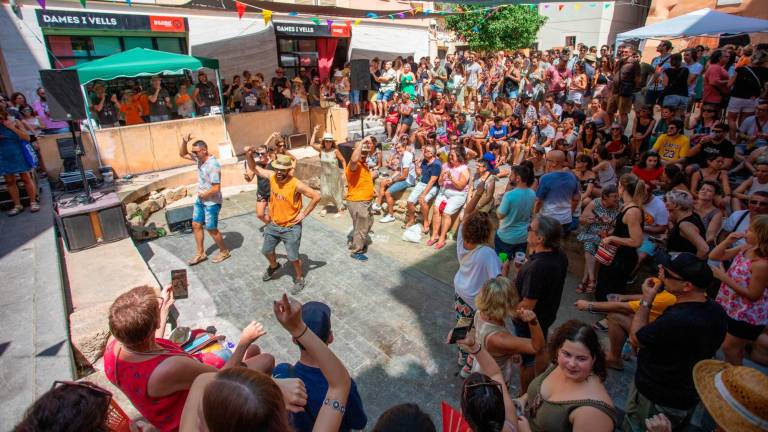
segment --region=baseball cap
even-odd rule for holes
[[[302,318],[304,322],[322,341],[327,343],[330,336],[331,328],[330,316],[331,312],[330,307],[321,302],[312,301],[305,303],[302,307]]]
[[[700,259],[692,253],[684,252],[671,259],[669,256],[659,259],[661,265],[681,278],[700,289],[706,289],[713,283],[714,277],[710,268],[706,260]]]

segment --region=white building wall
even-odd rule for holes
[[[8,4],[3,4],[0,8],[0,45],[6,64],[12,90],[24,93],[31,104],[36,99],[35,91],[40,85],[39,70],[51,68],[44,44],[42,33],[36,21],[35,8],[29,7],[21,7],[23,22],[14,14]]]
[[[352,27],[352,35],[350,49],[365,49],[396,53],[413,52],[416,59],[420,57],[430,55],[430,46],[429,33],[427,27],[414,27],[395,24],[387,24],[367,23],[368,22]]]

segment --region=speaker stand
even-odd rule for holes
[[[76,201],[81,204],[88,204],[94,202],[91,192],[90,186],[86,175],[82,160],[82,156],[84,155],[84,151],[82,141],[77,140],[75,122],[72,120],[68,120],[69,127],[72,138],[75,145],[75,161],[83,183],[83,192],[79,194],[75,197]]]

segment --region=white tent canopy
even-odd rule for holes
[[[678,17],[626,32],[618,34],[616,38],[617,47],[622,41],[631,40],[656,39],[667,39],[698,36],[717,36],[723,34],[736,34],[764,32],[768,31],[768,20],[744,17],[715,11],[705,8]]]

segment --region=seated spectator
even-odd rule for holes
[[[701,219],[694,210],[694,200],[691,194],[687,192],[674,190],[668,192],[665,197],[666,206],[669,212],[671,222],[666,244],[666,252],[672,256],[684,252],[692,253],[700,258],[705,258],[709,252],[709,248],[705,239],[706,235],[706,229]]]
[[[572,319],[558,328],[549,344],[549,352],[551,363],[545,372],[532,381],[524,398],[526,406],[526,416],[533,431],[584,430],[609,432],[615,429],[616,410],[603,382],[606,378],[605,357],[596,333],[589,325]]]
[[[580,205],[583,207],[587,206],[592,199],[597,178],[596,174],[592,171],[593,165],[593,160],[589,155],[583,154],[578,154],[575,159],[575,166],[572,172],[578,179],[581,192],[581,201]]]
[[[162,431],[178,430],[183,408],[190,387],[197,376],[206,372],[215,372],[216,368],[204,363],[202,354],[190,355],[173,342],[163,338],[167,317],[174,300],[170,285],[162,290],[162,297],[158,298],[155,290],[147,286],[139,286],[121,295],[111,305],[109,313],[109,325],[112,336],[108,340],[104,356],[104,371],[107,379],[121,390],[136,408],[149,422]],[[275,362],[272,356],[260,352],[252,343],[265,333],[261,324],[253,322],[244,329],[236,348],[222,369],[238,366],[243,362],[253,369],[265,372],[270,372]]]
[[[749,196],[748,203],[748,208],[744,210],[735,211],[728,217],[723,226],[723,232],[726,234],[736,232],[745,234],[750,224],[751,219],[761,215],[768,214],[768,192],[764,191],[756,191]],[[736,241],[736,245],[744,244],[745,240],[743,238]]]
[[[195,379],[186,402],[180,428],[181,432],[207,430],[212,432],[225,431],[260,430],[289,431],[288,412],[300,412],[304,408],[292,404],[284,398],[275,382],[266,374],[245,368],[236,367],[216,373],[202,373]],[[290,333],[295,343],[299,344],[316,363],[327,383],[327,392],[319,397],[325,402],[313,401],[319,407],[311,430],[319,432],[338,431],[342,425],[352,382],[347,370],[325,343],[302,321],[302,305],[296,300],[290,301],[285,293],[281,300],[274,303],[274,312],[278,322]],[[311,398],[317,394],[311,396],[302,391],[302,395]]]
[[[300,356],[298,362],[293,365],[282,363],[276,366],[272,375],[276,378],[299,378],[305,385],[307,396],[307,404],[302,412],[294,413],[289,413],[291,424],[297,432],[312,431],[328,390],[328,382],[319,366],[319,362],[299,341],[294,340],[300,350]],[[301,308],[301,316],[304,323],[324,344],[330,345],[334,339],[331,322],[331,311],[327,304],[319,302],[307,302]],[[367,420],[363,405],[354,380],[352,380],[346,407],[339,430],[343,431],[356,430],[364,430]]]
[[[756,108],[755,115],[746,118],[740,125],[738,131],[738,146],[741,153],[745,155],[757,148],[768,146],[768,99],[761,99],[758,103]]]
[[[706,296],[706,288],[715,280],[706,262],[689,253],[683,253],[659,268],[658,278],[649,278],[642,284],[642,295],[639,308],[633,317],[630,329],[630,342],[638,350],[637,370],[633,384],[630,388],[623,430],[639,431],[645,429],[645,420],[657,413],[664,413],[670,420],[673,428],[679,428],[689,421],[699,401],[693,384],[692,371],[695,364],[700,360],[712,358],[724,340],[727,326],[727,316],[722,307]],[[676,297],[676,303],[668,308],[654,321],[649,323],[651,308],[662,287],[666,291]]]
[[[415,185],[416,173],[413,153],[407,150],[405,143],[397,142],[395,145],[395,154],[390,160],[395,159],[397,162],[397,168],[391,177],[382,179],[379,184],[379,189],[376,201],[372,206],[373,212],[378,212],[382,211],[381,203],[385,198],[387,205],[387,214],[378,221],[384,223],[394,222],[394,199],[393,194],[403,191]]]
[[[485,212],[492,212],[495,207],[495,192],[498,179],[497,178],[499,171],[496,167],[497,163],[497,159],[493,153],[486,153],[481,160],[479,160],[476,166],[476,174],[470,183],[470,188],[467,197],[468,202],[473,201],[473,208],[478,211]]]
[[[595,164],[592,168],[592,170],[597,176],[596,182],[592,192],[593,197],[599,196],[602,188],[610,186],[615,186],[617,183],[616,166],[610,152],[606,146],[599,146],[594,153],[595,157]]]
[[[545,338],[533,311],[518,308],[519,299],[517,290],[507,278],[501,276],[487,280],[475,300],[477,307],[473,324],[478,342],[482,345],[493,358],[501,371],[503,382],[507,387],[518,381],[519,371],[514,362],[514,357],[520,354],[536,355],[545,348]],[[527,324],[531,338],[518,337],[507,328],[505,323],[507,319],[512,317]],[[472,372],[490,373],[480,366],[471,356]]]
[[[494,143],[500,147],[501,151],[502,160],[506,160],[506,156],[509,150],[509,145],[507,139],[508,133],[508,126],[502,122],[502,117],[497,116],[493,118],[493,123],[489,129],[486,138],[486,143],[485,150],[490,151],[491,144]]]
[[[699,186],[697,198],[694,205],[694,211],[700,218],[706,230],[706,234],[705,239],[711,248],[716,244],[717,236],[721,229],[723,224],[723,213],[717,205],[721,197],[720,184],[710,181],[704,181]]]
[[[683,134],[683,124],[681,120],[673,119],[668,125],[666,133],[660,135],[653,146],[652,149],[660,155],[662,164],[666,165],[671,164],[682,163],[689,150],[690,145],[688,137]]]
[[[703,104],[699,110],[694,110],[692,114],[688,117],[686,128],[692,132],[691,137],[691,143],[694,147],[703,137],[711,135],[712,130],[715,124],[719,123],[719,109],[716,105],[708,104]]]
[[[726,273],[722,265],[713,268],[713,273],[722,283],[716,300],[725,310],[728,315],[728,329],[722,348],[726,362],[741,366],[747,344],[754,343],[763,332],[768,322],[767,310],[768,312],[768,215],[759,215],[750,222],[749,228],[744,235],[738,232],[732,233],[709,254],[709,259],[721,261],[731,260],[731,264]],[[731,247],[735,241],[745,239],[743,244]]]
[[[593,200],[585,207],[580,217],[580,222],[586,227],[578,234],[577,239],[583,243],[585,262],[583,277],[576,289],[576,293],[593,293],[596,279],[597,263],[595,257],[599,244],[609,233],[613,231],[616,219],[619,213],[619,197],[617,188],[612,184],[602,189],[600,197]]]
[[[753,194],[759,191],[768,192],[768,154],[756,160],[754,164],[755,170],[754,175],[744,181],[734,190],[731,205],[734,210],[740,210],[744,208],[744,202]]]
[[[437,432],[430,416],[417,405],[412,403],[403,403],[389,408],[379,417],[375,426],[373,427],[372,432],[393,432],[410,431]]]
[[[536,198],[535,192],[530,188],[533,182],[532,172],[527,166],[521,165],[512,166],[512,172],[510,176],[510,184],[513,184],[513,189],[504,193],[497,211],[497,216],[500,222],[494,238],[494,248],[497,253],[505,253],[512,258],[516,252],[526,252],[527,246],[528,227],[531,221],[532,212]]]
[[[647,259],[655,256],[658,244],[662,244],[668,228],[669,220],[669,214],[662,196],[658,196],[653,194],[647,194],[645,202],[643,206],[643,215],[644,219],[643,228],[643,241],[641,245],[638,249],[638,260],[634,270],[632,272],[632,279],[627,283],[635,283],[637,273],[642,263]]]
[[[641,151],[646,151],[650,146],[650,137],[656,122],[653,116],[653,107],[645,106],[638,111],[637,118],[633,125],[630,142],[631,157],[635,160],[639,160]]]
[[[609,135],[607,138],[605,146],[609,152],[614,165],[614,169],[618,169],[623,166],[629,161],[630,152],[629,145],[629,140],[623,133],[623,127],[619,124],[612,124]]]
[[[667,192],[673,190],[681,190],[691,193],[686,183],[686,178],[683,170],[679,165],[673,164],[675,165],[668,165],[664,166],[664,171],[661,179],[661,188],[659,192]]]
[[[677,119],[674,115],[675,111],[675,107],[662,107],[661,112],[661,116],[658,122],[656,122],[655,126],[652,131],[649,142],[649,145],[653,148],[656,142],[661,135],[666,134],[669,125],[672,121]],[[682,133],[682,130],[679,132]]]
[[[442,164],[435,155],[436,152],[434,146],[428,145],[423,148],[423,159],[416,166],[416,174],[419,180],[408,196],[406,221],[404,227],[408,228],[416,223],[416,206],[418,203],[422,220],[422,233],[428,233],[430,223],[429,214],[430,204],[437,194],[439,189],[438,181],[442,168]]]
[[[631,173],[637,176],[649,186],[649,190],[652,192],[660,188],[661,184],[661,178],[665,169],[660,163],[660,159],[658,153],[651,151],[645,151],[642,155],[637,165],[633,166]]]
[[[449,153],[448,162],[442,166],[442,171],[438,181],[440,185],[440,190],[435,201],[435,207],[432,218],[431,237],[426,244],[439,250],[444,247],[447,233],[461,209],[465,204],[469,187],[470,173],[463,156],[462,152],[452,148]]]
[[[708,154],[705,159],[705,163],[700,170],[694,172],[691,178],[690,189],[692,194],[696,199],[699,185],[705,181],[710,181],[718,184],[726,197],[731,195],[730,185],[728,179],[728,172],[723,169],[724,159],[718,154]]]
[[[17,432],[48,432],[71,431],[109,431],[108,424],[112,394],[108,391],[88,381],[73,382],[55,381],[50,389],[39,397],[26,411],[23,418],[12,431]]]
[[[529,145],[534,146],[538,145],[547,149],[552,149],[555,137],[556,137],[556,131],[550,122],[546,117],[540,117],[537,122],[534,123],[531,129]]]
[[[687,172],[689,174],[706,166],[707,157],[711,155],[720,155],[723,159],[723,164],[721,169],[730,170],[735,156],[735,146],[726,138],[729,128],[727,124],[721,122],[715,123],[710,134],[701,136],[697,144],[691,148],[686,157],[688,163]]]
[[[569,99],[565,101],[563,107],[563,111],[561,117],[564,120],[569,118],[573,119],[576,128],[580,128],[584,122],[586,118],[586,116],[582,110],[577,107],[573,100]]]
[[[598,131],[597,126],[594,122],[590,121],[585,123],[577,140],[576,141],[576,149],[577,153],[589,154],[590,155],[603,143],[602,135]]]

